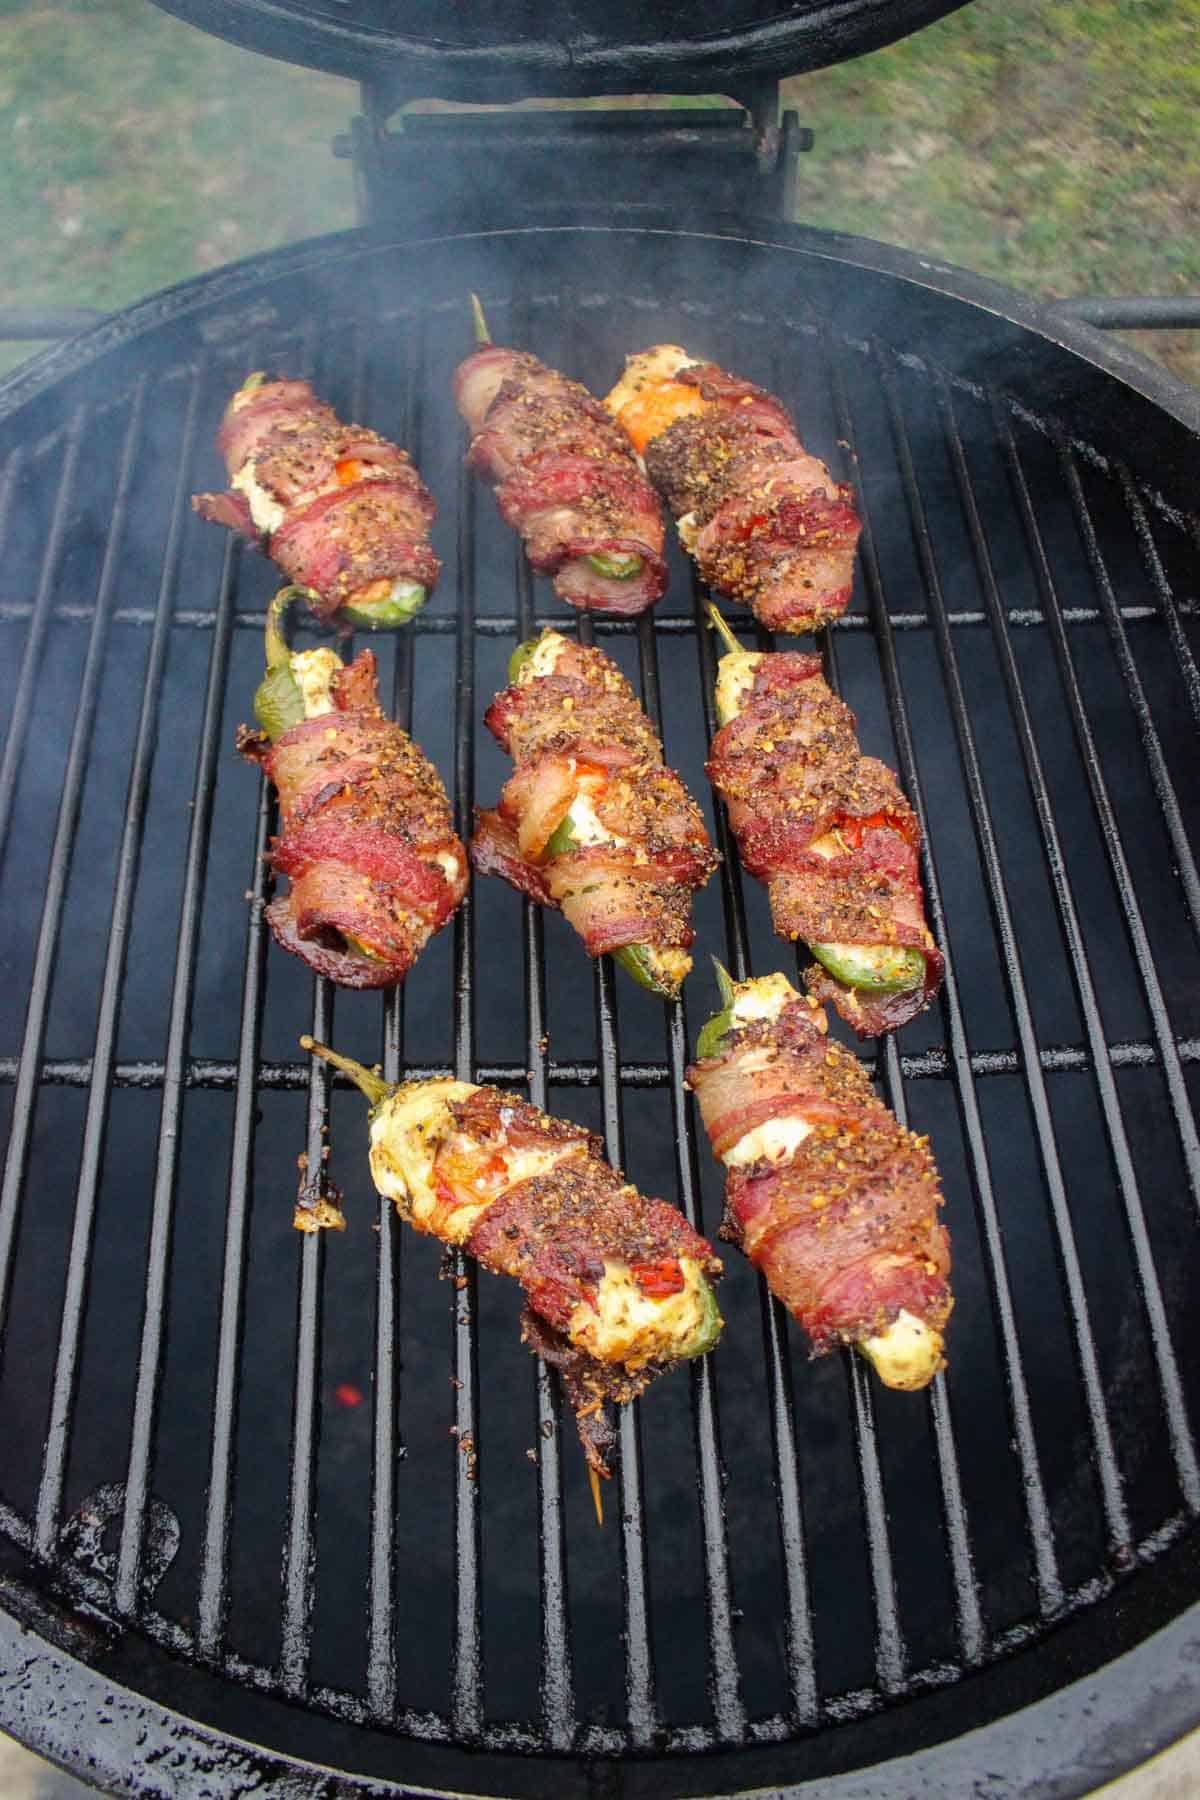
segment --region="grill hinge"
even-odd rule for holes
[[[797,157],[812,146],[812,132],[800,127],[797,114],[787,110],[779,120],[777,90],[753,106],[615,109],[589,106],[533,111],[506,109],[405,113],[390,124],[369,90],[364,87],[364,111],[334,144],[334,154],[354,162],[359,218],[364,225],[409,231],[450,226],[457,230],[484,227],[500,219],[535,222],[550,210],[595,205],[671,212],[680,222],[703,211],[791,217]]]

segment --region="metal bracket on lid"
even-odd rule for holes
[[[353,120],[350,133],[334,140],[334,155],[353,161],[359,218],[363,224],[405,230],[484,225],[498,216],[528,215],[532,223],[551,209],[595,204],[665,208],[681,219],[701,210],[789,218],[798,155],[812,147],[813,135],[791,110],[779,117],[778,87],[772,82],[731,107],[499,109],[406,113],[392,125],[393,105],[365,83],[362,113]]]

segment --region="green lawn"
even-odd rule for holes
[[[1046,296],[1090,292],[1200,292],[1200,2],[1194,0],[977,0],[916,37],[854,63],[790,80],[785,98],[817,132],[816,148],[804,161],[798,216],[804,220],[919,248]],[[349,169],[328,148],[357,107],[356,87],[228,47],[161,13],[147,0],[80,0],[52,5],[0,0],[0,244],[0,303],[84,303],[104,310],[250,252],[354,223]],[[1183,333],[1149,335],[1143,346],[1200,386],[1200,345]],[[0,348],[8,367],[29,350]]]

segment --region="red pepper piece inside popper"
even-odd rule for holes
[[[593,957],[610,952],[640,985],[663,997],[674,998],[691,966],[691,894],[707,881],[717,863],[698,808],[675,773],[665,767],[658,737],[621,672],[604,653],[549,631],[517,649],[510,663],[510,686],[495,698],[484,720],[516,766],[495,810],[479,810],[470,852],[477,872],[499,874],[543,905],[560,908]]]
[[[815,1355],[844,1342],[866,1355],[886,1385],[903,1389],[923,1388],[944,1364],[944,1333],[953,1303],[949,1283],[949,1238],[937,1216],[943,1199],[928,1140],[904,1128],[876,1095],[857,1056],[828,1039],[824,1010],[778,974],[734,984],[721,970],[723,1009],[701,1030],[695,1064],[686,1071],[715,1154],[726,1170],[726,1212],[721,1234],[741,1247],[808,1335]]]
[[[592,1477],[608,1477],[615,1434],[608,1403],[627,1403],[676,1363],[705,1353],[715,1346],[723,1325],[711,1283],[722,1271],[714,1251],[674,1206],[644,1197],[604,1160],[599,1139],[578,1125],[550,1117],[512,1093],[446,1079],[395,1085],[306,1037],[301,1045],[349,1074],[370,1101],[370,1167],[375,1184],[413,1228],[472,1254],[487,1270],[512,1277],[525,1291],[522,1339],[562,1375]]]
[[[674,345],[660,345],[627,358],[625,372],[604,403],[644,459],[648,476],[674,514],[681,539],[709,586],[747,604],[766,628],[787,634],[814,631],[845,611],[851,597],[856,549],[861,524],[851,489],[834,480],[825,464],[804,449],[779,399]]]
[[[437,506],[405,451],[361,426],[343,424],[304,381],[269,381],[256,373],[248,377],[229,404],[217,439],[231,482],[226,493],[194,495],[193,508],[204,517],[241,532],[267,554],[305,597],[321,621],[351,628],[392,629],[409,621],[435,587],[441,568],[427,537]]]
[[[455,377],[455,402],[472,435],[467,461],[493,484],[502,516],[522,537],[530,564],[540,573],[553,576],[557,595],[581,610],[624,615],[638,614],[662,597],[668,581],[663,551],[664,527],[660,504],[626,438],[587,389],[525,353],[493,345],[477,297],[471,296],[478,349],[460,365]]]
[[[775,930],[782,938],[806,943],[818,962],[805,973],[805,984],[818,999],[829,1001],[861,1037],[876,1036],[905,1024],[928,1006],[940,988],[945,962],[926,924],[919,871],[920,828],[915,814],[887,766],[860,753],[853,713],[822,679],[820,657],[791,653],[754,653],[741,650],[715,608],[711,618],[730,648],[717,665],[716,706],[720,728],[711,745],[708,775],[727,807],[744,867],[767,885]]]
[[[259,732],[242,727],[237,740],[241,753],[259,764],[279,791],[281,829],[270,856],[274,869],[290,879],[290,892],[273,900],[265,915],[278,942],[338,985],[359,988],[390,987],[402,980],[429,938],[444,926],[460,904],[468,881],[467,851],[453,830],[450,806],[438,773],[403,729],[385,718],[378,702],[374,654],[364,649],[347,667],[330,647],[290,652],[280,627],[287,607],[298,597],[295,589],[283,589],[267,609],[266,672],[254,699]]]

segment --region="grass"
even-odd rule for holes
[[[806,222],[884,239],[981,271],[1036,294],[1200,292],[1200,10],[1197,0],[979,0],[909,40],[845,65],[786,82],[785,99],[817,133],[816,148],[802,163],[797,215]],[[349,167],[331,157],[330,143],[358,108],[355,84],[271,61],[209,38],[140,0],[0,0],[0,295],[9,304],[75,303],[110,310],[169,283],[259,250],[355,222]],[[1200,386],[1200,333],[1145,334],[1140,346]],[[3,367],[29,352],[17,345]]]

